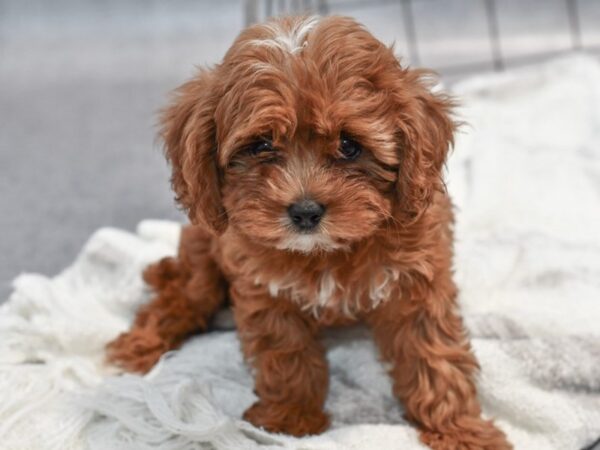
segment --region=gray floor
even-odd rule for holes
[[[10,293],[10,280],[23,271],[53,274],[68,264],[94,229],[107,225],[131,229],[143,218],[182,218],[174,206],[168,184],[168,171],[155,140],[155,112],[165,102],[166,94],[191,74],[194,66],[218,61],[244,23],[242,0],[102,0],[0,0],[0,303]],[[481,61],[491,66],[482,2],[470,0],[417,0],[414,4],[415,21],[419,35],[419,61],[424,65],[440,69],[454,63]],[[502,0],[499,14],[508,38],[505,48],[506,56],[520,55],[528,49],[561,50],[570,46],[562,0],[528,0],[524,2]],[[354,15],[386,43],[395,40],[398,54],[409,55],[405,39],[400,1],[330,1],[332,12]],[[581,0],[585,26],[600,22],[600,2]],[[533,23],[527,23],[525,11],[544,3],[544,7]],[[600,42],[598,34],[588,33],[589,43]],[[518,46],[517,36],[525,37]]]

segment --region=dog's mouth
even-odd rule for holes
[[[287,213],[281,220],[282,224],[287,230],[286,235],[277,242],[276,249],[306,253],[310,253],[316,251],[332,251],[338,249],[342,246],[326,233],[326,226],[324,222],[324,218],[326,214],[326,206],[316,201],[311,198],[305,197],[289,205],[287,209]]]
[[[276,248],[282,250],[293,251],[303,253],[310,253],[318,251],[330,252],[336,250],[347,248],[347,245],[343,243],[337,242],[329,236],[322,232],[316,231],[314,232],[293,232],[283,238],[276,244]]]

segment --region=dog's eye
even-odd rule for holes
[[[340,146],[339,150],[342,155],[342,159],[351,161],[356,159],[362,153],[362,148],[359,143],[352,139],[343,135],[340,140]]]
[[[247,145],[246,149],[248,153],[254,156],[267,152],[271,152],[275,150],[271,142],[266,140],[260,140]]]

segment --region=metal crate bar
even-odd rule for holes
[[[332,1],[324,0],[246,0],[245,7],[247,24],[253,23],[264,20],[269,17],[287,14],[296,14],[317,13],[325,16],[335,7],[336,11],[341,10],[350,13],[354,10],[375,5],[396,4],[400,3],[404,35],[408,49],[409,57],[412,65],[418,66],[424,61],[420,52],[418,23],[415,19],[414,6],[417,2],[429,2],[433,0],[345,0]],[[491,64],[494,71],[502,71],[509,65],[521,65],[546,59],[564,53],[564,50],[556,51],[538,51],[523,56],[507,57],[503,50],[501,28],[498,13],[498,0],[472,0],[483,2],[484,6],[489,53],[489,60],[485,60],[435,67],[439,71],[456,74],[477,70],[488,70]],[[580,19],[580,9],[579,0],[564,0],[570,40],[570,51],[585,51],[595,53],[600,53],[600,46],[586,46],[584,42]]]

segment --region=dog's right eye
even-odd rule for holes
[[[271,142],[266,140],[260,140],[250,144],[246,147],[246,151],[250,154],[254,156],[268,152],[273,152],[275,150]]]

